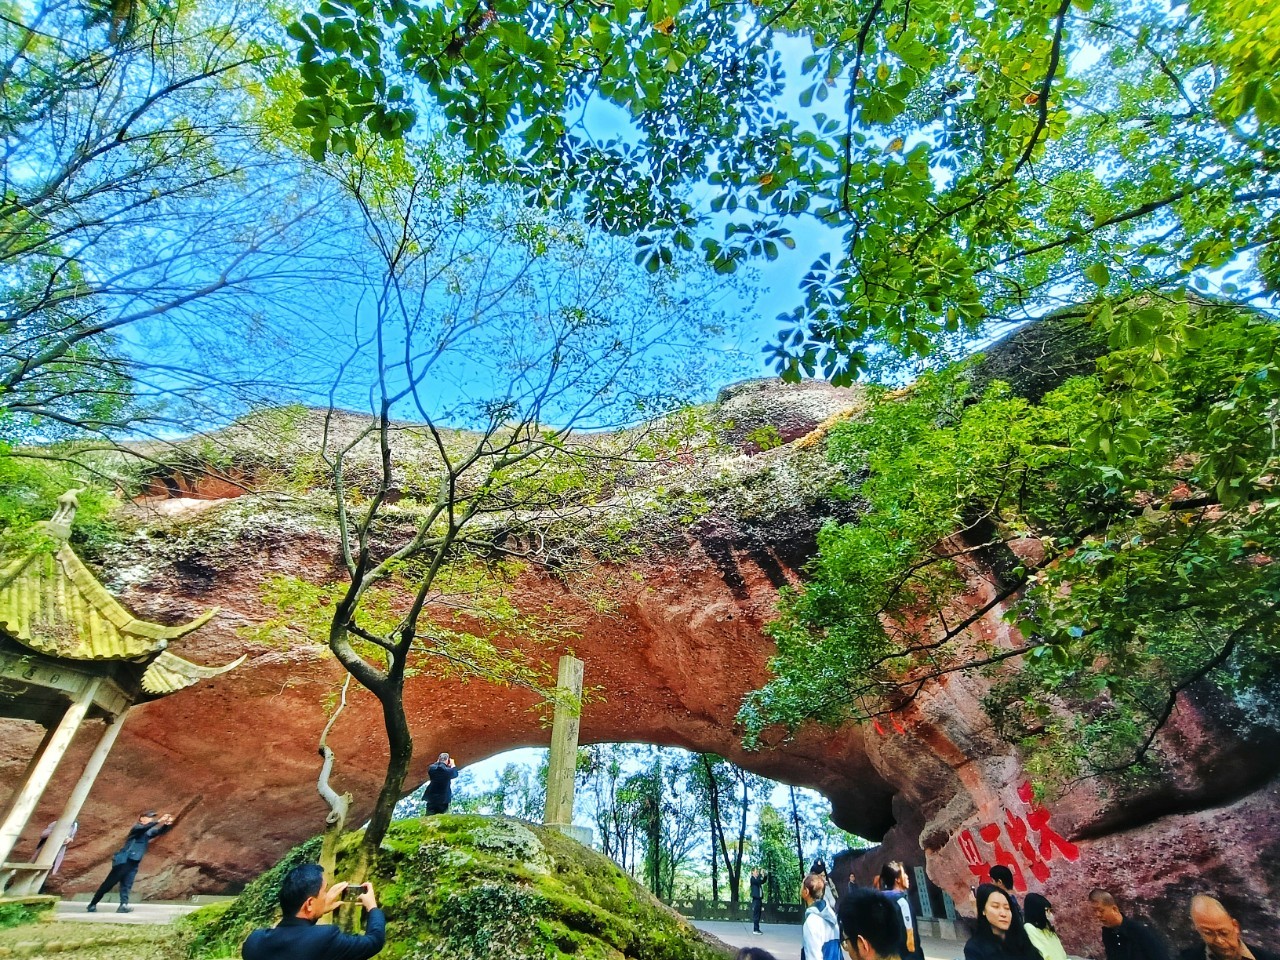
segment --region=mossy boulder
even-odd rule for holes
[[[396,822],[385,840],[371,876],[388,920],[387,945],[380,956],[393,960],[548,960],[571,957],[580,960],[725,960],[726,950],[654,898],[611,860],[548,828],[509,818],[468,815],[446,815]],[[277,865],[247,886],[239,899],[197,912],[186,920],[191,958],[237,957],[240,944],[252,929],[279,921],[274,895],[285,872],[294,865],[316,859],[319,842],[312,840],[294,849]],[[341,880],[360,837],[353,833],[342,841],[337,876]]]

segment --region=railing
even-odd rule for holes
[[[749,900],[744,900],[735,905],[730,903],[700,899],[663,900],[669,906],[685,916],[697,920],[751,921],[751,904]],[[803,906],[799,904],[770,904],[765,902],[762,912],[762,921],[766,923],[791,924],[800,924],[803,920]]]

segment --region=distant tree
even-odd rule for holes
[[[694,755],[688,754],[666,763],[664,773],[662,859],[661,863],[664,895],[668,900],[675,899],[677,878],[692,856],[699,842],[698,832],[701,822],[699,805],[690,787],[690,777],[696,762]]]
[[[664,867],[663,860],[663,802],[664,782],[661,752],[653,751],[649,762],[644,769],[631,774],[624,780],[619,791],[620,800],[631,809],[644,850],[642,861],[644,882],[655,895],[660,897],[663,892]]]
[[[689,778],[694,789],[701,793],[711,836],[712,876],[716,876],[716,854],[720,855],[720,863],[724,866],[731,904],[740,902],[744,854],[746,850],[749,818],[753,803],[752,795],[762,792],[767,781],[719,757],[708,754],[699,754],[697,760],[699,771]],[[713,878],[713,897],[716,883]]]
[[[466,790],[455,796],[451,804],[451,810],[461,812],[511,816],[534,821],[540,820],[545,800],[545,789],[547,765],[544,757],[538,767],[532,770],[525,764],[509,763],[504,766],[498,777],[497,783],[485,790]]]
[[[581,750],[578,768],[579,782],[589,790],[596,834],[603,853],[624,867],[630,869],[634,862],[633,848],[635,825],[619,796],[625,762],[629,752],[625,744],[595,744]]]
[[[776,808],[766,802],[760,806],[757,817],[757,832],[758,866],[768,874],[767,889],[769,902],[776,904],[782,902],[791,903],[798,902],[798,892],[804,873],[795,856],[794,838],[790,824]]]

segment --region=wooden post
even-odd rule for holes
[[[66,752],[92,704],[100,682],[98,677],[87,683],[68,708],[51,736],[47,736],[38,757],[29,770],[14,798],[0,828],[0,863],[8,861],[11,854],[62,758]]]
[[[35,871],[15,880],[11,885],[8,892],[14,895],[25,895],[38,893],[94,784],[122,728],[127,715],[127,711],[123,714],[108,720],[79,780],[71,792],[57,820],[56,826],[46,841],[36,862],[43,870]]]
[[[559,698],[554,711],[544,818],[544,824],[565,827],[572,826],[581,698],[583,687],[583,662],[569,655],[560,658],[557,685]],[[571,705],[564,702],[569,697],[575,698],[576,704]]]

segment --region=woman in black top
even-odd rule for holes
[[[1042,960],[1041,955],[1030,942],[1023,928],[1020,918],[1016,916],[1004,891],[992,884],[982,884],[977,891],[977,915],[976,932],[967,942],[964,949],[965,960]]]

